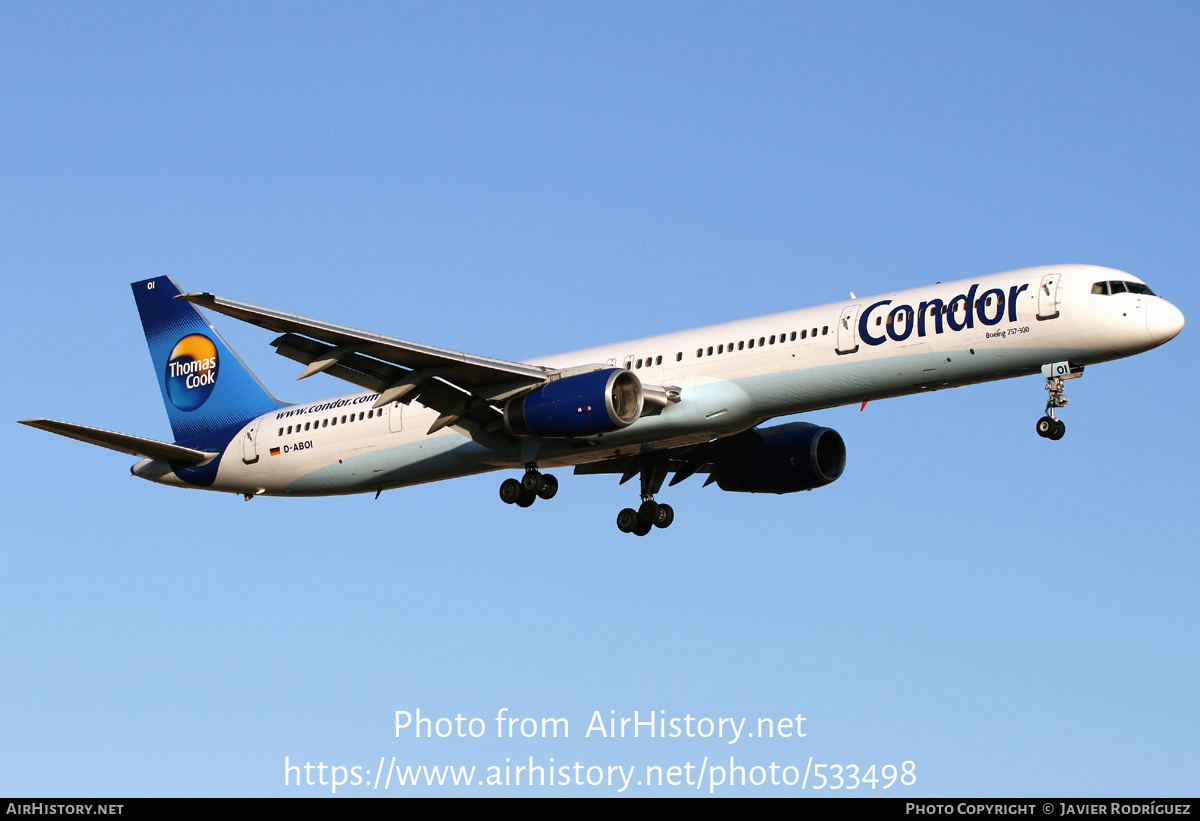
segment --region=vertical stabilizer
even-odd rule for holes
[[[175,298],[181,292],[170,278],[164,276],[131,284],[161,391],[176,442],[182,442],[207,433],[238,425],[284,405],[272,397],[192,304]]]

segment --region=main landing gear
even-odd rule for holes
[[[617,517],[617,527],[622,532],[645,537],[654,527],[663,528],[669,527],[674,519],[674,510],[669,504],[655,502],[654,495],[661,487],[667,473],[668,461],[664,454],[651,453],[640,456],[638,468],[641,476],[641,503],[638,509],[626,508],[620,511]]]
[[[644,499],[638,509],[626,508],[620,511],[617,517],[617,528],[623,532],[643,536],[648,534],[653,527],[665,528],[670,526],[674,519],[674,509],[668,504],[655,502],[652,496]]]
[[[1056,417],[1056,411],[1068,405],[1069,401],[1064,392],[1064,380],[1082,376],[1084,366],[1072,366],[1067,361],[1042,367],[1043,372],[1046,376],[1046,389],[1049,395],[1045,410],[1046,414],[1037,421],[1036,429],[1039,436],[1052,440],[1062,439],[1066,429],[1065,423]]]
[[[521,480],[510,478],[505,480],[501,485],[499,491],[501,500],[507,504],[515,504],[521,507],[530,507],[538,498],[549,500],[555,496],[560,484],[554,475],[541,473],[534,465],[528,465],[525,473]]]

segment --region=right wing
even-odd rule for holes
[[[206,292],[185,294],[177,298],[282,334],[272,342],[279,354],[307,365],[300,379],[322,371],[380,395],[374,406],[378,407],[394,401],[410,402],[414,398],[440,413],[429,432],[449,426],[494,449],[506,450],[517,440],[504,430],[501,412],[492,406],[561,374],[557,370],[437,348],[230,300]]]

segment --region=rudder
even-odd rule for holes
[[[164,276],[131,284],[168,416],[176,442],[182,442],[203,434],[240,424],[284,405],[273,398],[192,304],[175,298],[182,292],[169,277]]]

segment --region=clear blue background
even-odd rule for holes
[[[1046,393],[1036,377],[811,414],[845,436],[850,463],[836,485],[786,497],[727,494],[693,479],[661,495],[677,509],[676,525],[641,540],[618,533],[613,518],[637,493],[609,477],[562,477],[560,496],[525,511],[499,503],[497,474],[368,496],[313,500],[254,499],[159,487],[128,476],[129,458],[14,424],[39,415],[165,439],[170,435],[127,283],[167,273],[182,286],[445,347],[513,359],[1034,264],[1093,262],[1132,271],[1198,321],[1200,7],[1193,3],[521,4],[7,4],[0,13],[0,248],[4,249],[2,548],[0,552],[0,793],[36,795],[324,795],[329,788],[283,787],[284,760],[376,768],[381,755],[416,764],[643,764],[726,763],[916,763],[917,785],[887,795],[1196,795],[1200,762],[1195,327],[1149,354],[1093,368],[1070,384],[1066,439],[1051,444],[1033,433]],[[803,740],[584,739],[592,711],[717,717],[806,716]],[[393,711],[490,718],[503,706],[516,716],[566,716],[572,737],[553,741],[394,738]],[[294,383],[299,367],[273,354],[268,333],[217,317],[225,337],[279,398],[298,402],[348,390],[330,376]],[[500,791],[611,795],[610,787]]]

